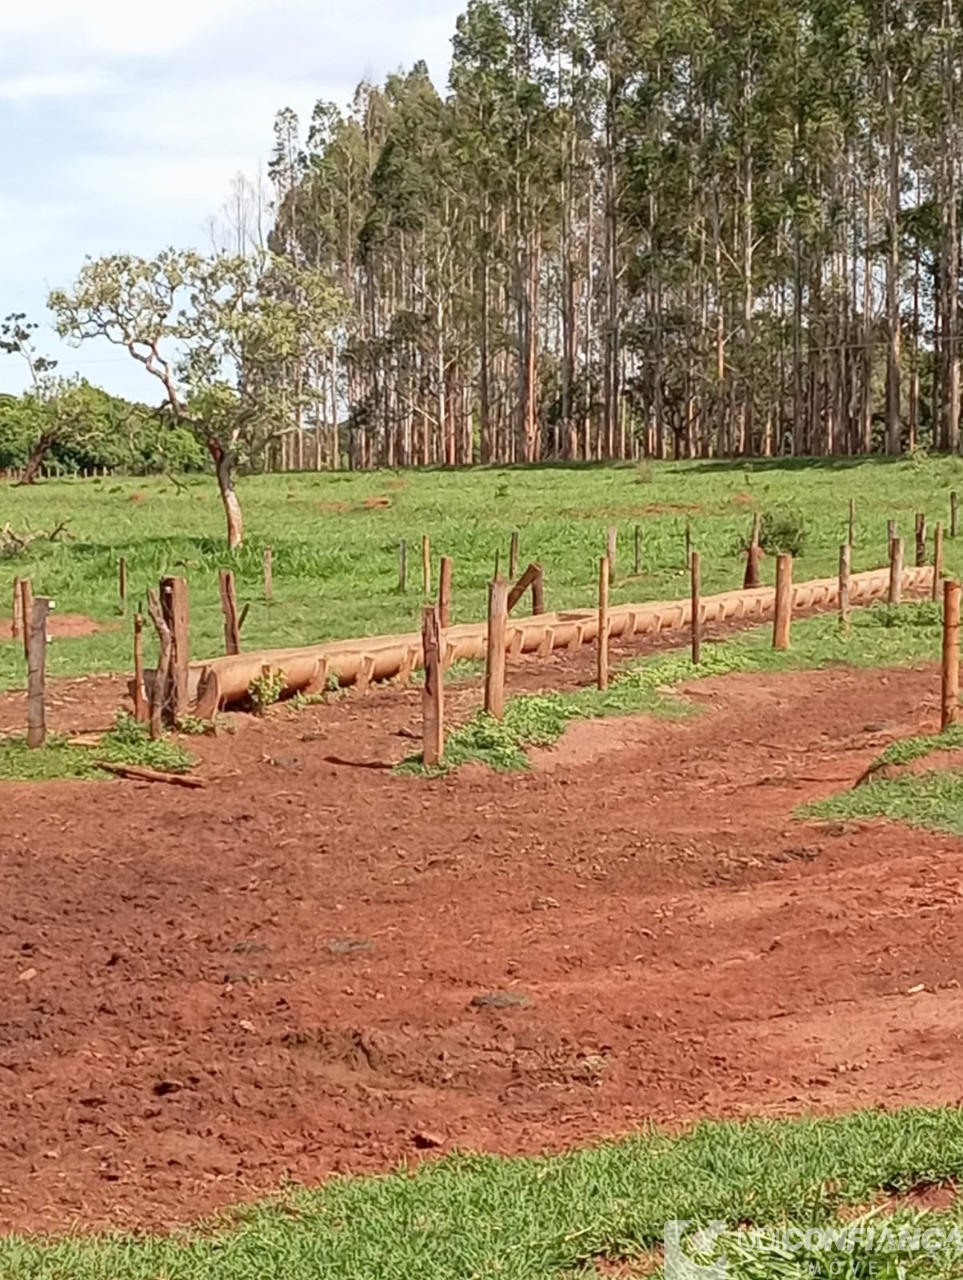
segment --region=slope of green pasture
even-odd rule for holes
[[[612,602],[679,597],[686,594],[685,525],[702,553],[703,586],[706,593],[742,585],[743,547],[753,514],[789,505],[804,513],[807,539],[794,569],[797,580],[835,573],[851,497],[858,501],[854,571],[882,564],[886,555],[886,520],[895,517],[909,542],[915,510],[924,510],[932,524],[948,515],[950,489],[963,487],[963,461],[951,458],[926,460],[803,461],[727,463],[682,463],[264,476],[240,480],[248,540],[233,557],[225,550],[222,512],[213,479],[199,475],[182,480],[109,478],[86,481],[49,481],[29,490],[7,485],[0,490],[0,521],[18,531],[52,528],[65,519],[69,537],[0,559],[0,600],[5,611],[14,576],[30,576],[36,593],[51,595],[61,613],[87,613],[105,628],[94,636],[55,642],[49,662],[53,675],[127,670],[130,662],[129,624],[117,616],[117,562],[122,555],[129,561],[132,604],[164,573],[185,573],[190,581],[192,653],[200,657],[222,651],[222,629],[217,582],[218,568],[234,568],[241,602],[252,605],[242,638],[248,649],[316,642],[332,638],[415,629],[421,602],[421,536],[430,535],[433,556],[454,556],[454,622],[483,618],[487,584],[498,551],[505,572],[511,530],[521,531],[521,564],[537,558],[545,565],[547,608],[585,606],[594,603],[597,566],[609,524],[620,530],[619,564]],[[23,684],[23,664],[17,646],[0,640],[0,689]],[[261,594],[262,553],[267,544],[274,548],[274,602],[268,606]],[[409,545],[409,590],[398,592],[398,542],[404,537]],[[633,529],[642,529],[642,573],[633,578]],[[963,571],[963,544],[948,542],[947,567]],[[763,561],[764,580],[772,580],[773,560]]]

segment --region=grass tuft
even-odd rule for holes
[[[915,827],[963,835],[963,773],[949,770],[933,770],[927,773],[873,781],[854,789],[801,808],[798,812],[801,817],[829,821],[864,820],[884,818]]]
[[[59,779],[82,779],[105,778],[107,774],[95,766],[98,760],[120,765],[133,765],[182,774],[188,772],[194,763],[193,757],[178,743],[168,738],[151,741],[147,727],[120,711],[112,729],[93,747],[71,743],[66,737],[50,736],[43,748],[29,749],[23,736],[0,737],[0,780],[47,781]]]
[[[888,745],[870,767],[870,773],[890,765],[904,765],[925,757],[935,751],[963,748],[963,725],[952,725],[944,731],[936,734],[916,736],[896,741]]]

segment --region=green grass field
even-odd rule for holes
[[[130,628],[118,616],[117,567],[121,555],[129,562],[132,605],[165,573],[185,573],[190,583],[192,651],[198,658],[222,652],[223,631],[216,580],[220,567],[234,568],[241,603],[252,603],[242,639],[247,649],[315,642],[341,637],[415,629],[420,623],[422,534],[429,534],[435,560],[444,553],[454,557],[454,622],[483,618],[487,584],[498,552],[505,572],[511,531],[521,531],[521,565],[538,558],[545,566],[547,608],[594,604],[597,561],[612,523],[620,529],[620,556],[613,602],[676,597],[686,594],[685,524],[690,521],[707,593],[742,584],[744,542],[754,513],[792,505],[806,517],[806,543],[795,565],[796,580],[836,573],[839,542],[846,537],[850,497],[857,501],[857,533],[853,568],[858,571],[886,562],[886,520],[897,518],[912,563],[913,514],[921,509],[932,524],[948,517],[950,489],[963,489],[963,459],[930,460],[719,464],[710,463],[253,477],[239,482],[248,531],[245,547],[233,557],[225,551],[222,510],[212,478],[50,481],[31,489],[3,488],[0,521],[17,531],[50,529],[66,518],[70,537],[54,544],[36,543],[23,554],[3,558],[0,593],[6,609],[14,576],[31,576],[35,592],[51,595],[61,613],[82,613],[113,627],[92,637],[56,641],[50,655],[50,673],[63,676],[130,669]],[[22,686],[23,664],[15,645],[0,642],[0,689]],[[262,600],[261,569],[264,546],[274,548],[275,600],[269,605]],[[398,591],[398,543],[403,537],[409,544],[409,591]],[[642,574],[633,579],[633,529],[639,523],[643,539]],[[947,544],[947,568],[963,571],[963,539]],[[364,502],[386,497],[391,506],[366,507]],[[764,579],[772,580],[772,558],[763,562]]]
[[[787,1259],[750,1246],[744,1228],[829,1226],[861,1209],[897,1210],[894,1222],[962,1227],[963,1205],[924,1218],[885,1200],[911,1188],[963,1179],[963,1109],[895,1111],[862,1111],[837,1119],[704,1124],[678,1137],[655,1132],[557,1157],[517,1159],[460,1155],[380,1178],[337,1178],[318,1190],[293,1190],[183,1236],[74,1238],[59,1241],[0,1238],[0,1274],[7,1280],[262,1280],[269,1275],[291,1280],[585,1280],[604,1274],[601,1264],[637,1259],[640,1275],[661,1275],[658,1252],[668,1220],[723,1221],[729,1280],[792,1280],[796,1277],[950,1277],[963,1265],[960,1247],[896,1255],[856,1249],[852,1254],[808,1248]]]

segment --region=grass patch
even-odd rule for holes
[[[747,1226],[831,1224],[847,1206],[870,1204],[879,1194],[963,1178],[963,1110],[910,1109],[896,1112],[864,1111],[837,1118],[702,1124],[679,1137],[657,1131],[556,1157],[512,1159],[459,1155],[378,1178],[336,1178],[316,1190],[290,1189],[276,1199],[241,1209],[196,1233],[164,1238],[121,1236],[55,1239],[0,1238],[0,1275],[9,1280],[259,1280],[270,1273],[291,1280],[448,1280],[456,1276],[471,1280],[559,1280],[596,1275],[595,1262],[645,1258],[660,1246],[668,1220],[723,1221],[731,1233]],[[726,1240],[731,1251],[730,1274],[741,1280],[819,1274],[737,1256],[738,1236]],[[833,1273],[856,1277],[870,1272],[851,1270]],[[958,1210],[943,1216],[959,1222]]]
[[[616,672],[606,693],[589,686],[572,692],[522,695],[508,700],[500,723],[481,711],[447,736],[443,761],[436,769],[425,770],[420,754],[407,758],[396,769],[407,774],[442,774],[471,761],[480,762],[499,772],[529,768],[528,748],[555,744],[573,720],[646,713],[675,719],[697,709],[673,691],[683,682],[734,673],[812,669],[841,664],[857,666],[895,666],[935,657],[941,642],[941,611],[936,604],[925,602],[894,607],[878,604],[853,614],[845,627],[834,613],[801,618],[794,626],[792,647],[787,653],[772,650],[771,625],[754,628],[722,642],[703,645],[701,665],[695,667],[686,651],[675,651],[631,661]]]
[[[43,748],[29,749],[23,736],[0,738],[0,780],[47,781],[57,779],[81,779],[102,778],[109,776],[95,764],[98,760],[119,765],[133,765],[181,774],[188,773],[194,762],[193,757],[178,743],[169,739],[151,740],[147,726],[120,711],[112,729],[103,735],[96,746],[74,744],[62,737],[51,736]]]
[[[523,695],[507,700],[503,720],[495,720],[482,710],[447,736],[442,762],[436,769],[426,770],[419,755],[410,757],[396,767],[400,773],[441,774],[474,760],[502,772],[529,768],[528,748],[553,745],[573,720],[648,713],[670,718],[688,714],[692,706],[673,694],[673,687],[686,680],[744,670],[739,653],[723,644],[705,646],[700,667],[694,667],[688,654],[674,653],[661,655],[631,666],[616,674],[606,692],[590,686],[571,692]]]
[[[801,817],[820,820],[839,821],[884,818],[915,827],[963,835],[963,773],[949,770],[933,770],[927,773],[873,781],[854,789],[801,808],[798,812]]]
[[[956,749],[963,747],[963,725],[953,725],[938,734],[916,736],[896,741],[890,744],[870,766],[870,772],[891,765],[897,766],[904,765],[925,757],[935,751]]]

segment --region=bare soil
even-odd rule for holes
[[[48,636],[58,638],[79,638],[95,634],[105,629],[104,625],[82,614],[61,614],[51,613],[48,618],[47,629]],[[0,621],[0,639],[12,639],[12,623],[9,618]]]
[[[674,1127],[701,1117],[836,1110],[871,1104],[958,1102],[963,1098],[963,841],[880,824],[809,825],[792,818],[794,806],[852,785],[887,742],[937,723],[938,674],[932,669],[899,672],[833,671],[700,682],[703,715],[678,724],[626,721],[579,726],[528,775],[494,776],[479,768],[437,781],[394,776],[390,766],[416,748],[420,691],[384,690],[258,721],[238,716],[236,733],[195,741],[209,787],[196,793],[125,782],[0,786],[5,831],[0,846],[0,1229],[170,1225],[275,1188],[283,1177],[315,1182],[333,1171],[378,1171],[455,1147],[507,1152],[556,1149],[631,1130],[649,1119]],[[91,681],[55,712],[76,731],[104,726],[119,686]],[[519,666],[515,686],[560,687],[587,674],[592,654],[575,654],[551,667]],[[478,688],[460,688],[450,698],[456,715],[478,703]],[[0,705],[0,724],[21,714],[13,698]]]

